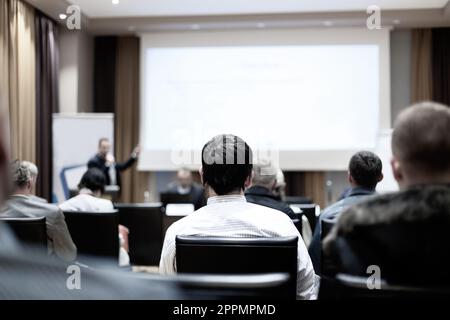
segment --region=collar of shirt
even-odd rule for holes
[[[29,199],[30,197],[30,196],[22,194],[13,194],[9,197],[12,198],[20,198]]]
[[[209,205],[219,203],[238,202],[247,202],[245,196],[243,195],[224,195],[220,196],[216,196],[208,198],[207,203]]]
[[[276,200],[276,196],[268,189],[266,187],[260,186],[256,186],[256,185],[249,188],[245,191],[245,195],[251,195],[268,197],[273,199]]]
[[[354,187],[356,188],[352,188],[348,193],[346,197],[358,196],[365,195],[370,195],[375,194],[375,190],[370,190],[365,188],[359,187]]]
[[[93,193],[90,189],[86,188],[82,188],[79,192],[79,194],[82,194],[93,195]]]

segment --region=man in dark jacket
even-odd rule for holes
[[[132,153],[130,157],[126,162],[122,163],[116,163],[114,156],[110,153],[111,147],[110,141],[106,138],[101,138],[99,141],[97,154],[89,160],[87,165],[88,169],[93,168],[97,168],[101,170],[104,174],[106,179],[106,185],[116,185],[120,186],[120,172],[125,170],[132,166],[137,160],[140,152],[140,147],[136,146]]]
[[[288,215],[292,219],[296,218],[295,214],[291,208],[285,203],[279,200],[277,196],[273,192],[276,186],[277,169],[268,162],[264,161],[260,161],[258,164],[254,164],[253,169],[253,177],[252,184],[245,192],[246,201],[257,204],[281,211]]]
[[[177,172],[176,178],[176,182],[170,185],[167,192],[172,193],[183,195],[189,195],[191,201],[194,206],[195,210],[197,210],[206,205],[206,201],[205,192],[204,188],[199,184],[193,181],[192,173],[189,169],[185,168],[180,168]]]
[[[324,250],[327,274],[341,272],[368,277],[368,266],[376,266],[380,271],[381,278],[392,284],[403,284],[417,286],[450,285],[450,246],[447,233],[450,228],[450,108],[436,103],[424,102],[405,109],[396,120],[392,140],[393,159],[391,163],[394,176],[400,186],[401,192],[383,195],[357,205],[342,213],[331,233],[324,240]]]
[[[366,151],[360,151],[353,155],[350,160],[348,168],[348,180],[351,186],[350,190],[346,193],[345,197],[322,211],[320,215],[314,231],[313,238],[308,250],[312,260],[316,274],[321,275],[322,235],[322,229],[321,225],[323,220],[336,221],[342,211],[353,205],[361,202],[374,195],[377,184],[383,179],[382,168],[382,161],[376,154]]]

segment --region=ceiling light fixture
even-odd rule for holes
[[[396,25],[400,24],[400,20],[396,19],[395,19],[392,21],[394,25],[395,23]]]
[[[257,28],[265,28],[266,26],[266,24],[261,22],[259,23],[257,23]]]
[[[112,0],[112,4],[114,5],[118,5],[120,1],[118,0]]]
[[[60,14],[59,17],[61,20],[65,20],[67,17],[67,15],[65,14]]]
[[[201,27],[197,24],[193,24],[192,26],[191,24],[191,29],[194,30],[199,30],[200,28]]]
[[[324,21],[323,24],[324,26],[329,27],[333,26],[333,22],[331,21]]]

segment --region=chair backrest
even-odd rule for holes
[[[118,226],[119,217],[117,211],[107,212],[98,212],[64,211],[65,219],[72,238],[77,248],[78,256],[93,256],[101,258],[108,258],[113,259],[118,262],[119,248]]]
[[[332,219],[322,219],[321,222],[321,240],[323,240],[329,233],[335,224],[336,221]]]
[[[13,232],[16,236],[19,241],[27,245],[39,246],[46,249],[47,247],[47,240],[46,221],[46,217],[30,218],[26,217],[22,218],[0,218],[0,221],[8,225]]]
[[[264,238],[222,238],[187,236],[176,236],[176,258],[177,272],[182,273],[227,274],[248,274],[284,272],[290,274],[290,280],[286,287],[286,292],[290,297],[295,298],[296,289],[297,267],[297,253],[298,237]]]
[[[303,224],[302,219],[300,214],[299,217],[294,219],[291,219],[296,228],[303,237]]]
[[[293,203],[289,206],[299,208],[302,212],[301,214],[305,216],[306,216],[311,227],[311,230],[315,230],[316,222],[317,222],[317,218],[320,212],[320,206],[316,204],[311,204]]]
[[[163,211],[162,213],[162,203],[154,203],[134,204],[120,203],[114,205],[119,212],[119,223],[127,227],[130,231],[128,239],[129,243],[129,251],[130,261],[132,265],[140,265],[144,266],[153,265],[159,265],[163,239],[162,222]]]
[[[339,273],[334,277],[322,277],[319,295],[319,299],[338,300],[357,299],[361,300],[370,299],[384,300],[399,299],[403,300],[416,299],[420,300],[429,299],[444,299],[448,300],[450,297],[450,287],[423,287],[404,285],[396,285],[387,283],[384,279],[380,279],[376,288],[369,274],[365,277]],[[368,281],[370,285],[369,288]]]
[[[162,276],[158,275],[133,273],[132,277],[151,282],[168,283],[174,286],[178,290],[181,297],[192,300],[213,300],[236,299],[280,299],[287,298],[285,289],[290,277],[288,273],[275,273],[248,275],[249,274],[240,275],[216,274],[218,275],[204,274],[180,274],[172,276]]]

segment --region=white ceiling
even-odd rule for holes
[[[383,10],[435,9],[443,8],[449,0],[347,0],[343,1],[333,0],[120,0],[119,4],[113,5],[111,0],[68,0],[69,2],[79,5],[83,13],[90,18],[125,17],[154,17],[177,16],[229,15],[254,14],[295,13],[326,12],[365,11],[369,5],[377,5]]]

